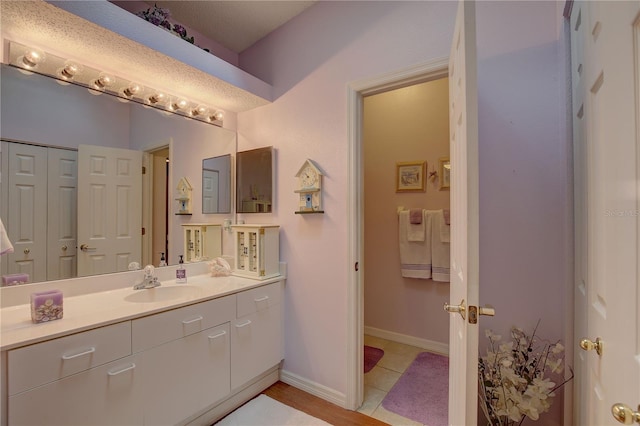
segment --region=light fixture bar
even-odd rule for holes
[[[92,68],[72,59],[59,57],[37,48],[33,48],[20,43],[9,41],[9,65],[29,72],[50,77],[59,81],[87,88],[93,94],[107,94],[126,101],[132,101],[137,103],[201,122],[215,125],[221,127],[223,122],[224,115],[220,110],[194,102],[190,102],[177,94],[171,94],[149,87],[145,87],[124,76],[119,76]]]

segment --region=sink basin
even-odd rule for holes
[[[137,303],[151,303],[172,300],[187,297],[198,296],[202,292],[200,288],[193,286],[183,285],[181,286],[170,286],[166,287],[162,286],[149,289],[137,290],[132,290],[134,293],[127,295],[124,299],[127,301]]]

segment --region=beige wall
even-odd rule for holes
[[[449,190],[439,190],[439,182],[426,180],[426,192],[406,193],[396,193],[396,162],[427,161],[427,173],[438,169],[438,159],[449,155],[448,92],[448,79],[444,78],[364,98],[363,146],[364,150],[365,223],[364,265],[365,283],[364,312],[365,326],[414,338],[428,346],[433,342],[448,344],[448,317],[442,309],[443,304],[448,300],[449,284],[420,279],[403,278],[400,273],[397,207],[433,209],[449,208]]]

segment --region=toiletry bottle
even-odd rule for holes
[[[165,259],[165,255],[163,251],[161,254],[161,256],[159,266],[160,267],[167,266],[166,260]]]
[[[184,267],[183,255],[178,256],[180,257],[178,268],[176,270],[176,283],[186,283],[187,281],[186,270]]]

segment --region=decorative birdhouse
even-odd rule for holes
[[[298,179],[298,188],[294,191],[299,194],[299,209],[294,213],[323,213],[322,206],[322,174],[319,169],[311,160],[307,159],[300,168],[296,175]]]
[[[178,203],[178,210],[176,214],[183,214],[188,215],[192,214],[192,205],[191,201],[192,193],[192,187],[187,178],[184,177],[180,179],[176,188],[176,198],[175,198]]]

